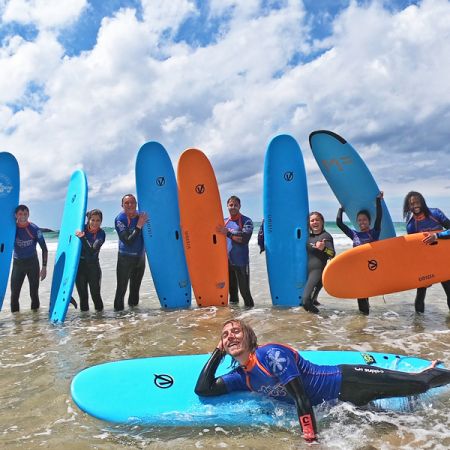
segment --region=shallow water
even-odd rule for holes
[[[63,326],[52,326],[47,320],[51,273],[41,286],[41,310],[35,314],[30,311],[27,287],[22,290],[20,314],[9,313],[9,291],[0,317],[0,448],[91,449],[153,448],[164,449],[192,449],[196,448],[299,449],[308,447],[302,440],[298,426],[288,429],[264,427],[158,428],[112,425],[97,420],[81,412],[71,400],[70,383],[73,376],[86,366],[119,359],[174,354],[206,353],[214,348],[222,322],[231,317],[247,318],[253,325],[261,342],[278,341],[303,349],[376,351],[415,355],[429,359],[440,359],[450,367],[450,317],[441,286],[434,286],[428,290],[425,315],[414,314],[413,291],[371,299],[371,314],[366,318],[357,312],[356,300],[337,300],[321,292],[321,314],[317,316],[305,313],[302,308],[282,309],[271,308],[264,255],[259,255],[256,244],[251,242],[251,285],[256,307],[250,310],[239,307],[161,311],[152,284],[150,274],[146,273],[141,290],[141,302],[138,308],[120,313],[113,313],[116,253],[112,247],[103,249],[101,255],[105,309],[103,313],[90,312],[81,314],[71,307]],[[320,412],[320,444],[314,448],[335,449],[450,449],[450,400],[447,395],[425,399],[413,413],[372,411],[341,404]]]

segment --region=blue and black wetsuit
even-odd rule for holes
[[[286,345],[274,343],[257,347],[244,367],[240,366],[229,373],[216,378],[215,373],[223,355],[219,349],[215,350],[201,372],[195,388],[196,394],[200,396],[213,396],[226,394],[235,391],[251,391],[283,401],[295,402],[301,426],[305,433],[305,424],[314,437],[317,433],[317,427],[312,407],[323,402],[337,400],[348,401],[360,407],[376,399],[395,397],[409,397],[425,392],[429,389],[450,383],[450,370],[433,368],[417,373],[406,373],[364,365],[333,365],[325,366],[313,364],[305,359],[294,349]]]
[[[336,222],[337,226],[353,241],[353,247],[376,241],[378,241],[381,233],[382,212],[381,197],[376,197],[376,217],[374,227],[368,231],[359,231],[351,229],[346,225],[344,223],[342,218],[343,212],[343,207],[339,208],[337,215]],[[359,310],[364,314],[368,316],[370,307],[368,298],[357,298]]]
[[[40,305],[39,294],[40,268],[36,248],[37,243],[41,247],[42,253],[42,265],[47,267],[48,250],[42,232],[38,226],[30,222],[23,227],[17,225],[14,245],[13,266],[11,276],[11,312],[16,312],[20,310],[19,299],[21,290],[25,277],[28,277],[29,283],[32,310],[37,310]]]
[[[315,304],[318,304],[317,299],[319,293],[323,286],[322,283],[322,274],[328,260],[334,257],[335,255],[334,245],[332,236],[324,230],[319,234],[310,233],[307,244],[308,262],[308,278],[303,293],[303,306],[308,312],[318,313],[319,311]],[[325,242],[325,246],[323,250],[318,249],[315,245],[318,242],[324,240]]]
[[[124,309],[124,298],[129,281],[130,283],[129,295],[128,302],[129,306],[136,306],[139,302],[139,293],[140,287],[145,270],[145,255],[143,238],[141,229],[136,227],[139,217],[137,213],[135,217],[130,219],[123,211],[115,218],[115,226],[119,239],[119,249],[116,274],[117,274],[117,285],[114,303],[114,307],[115,311],[120,311]]]
[[[254,302],[250,290],[249,263],[249,242],[253,232],[253,223],[251,219],[239,213],[236,217],[225,218],[225,226],[228,230],[227,235],[228,266],[229,268],[229,282],[230,302],[235,304],[239,303],[238,288],[244,300],[245,307],[254,307]]]
[[[88,298],[89,300],[88,286],[96,311],[103,311],[103,302],[101,296],[101,281],[102,273],[99,261],[99,254],[101,247],[105,241],[105,232],[101,228],[95,233],[90,232],[87,225],[84,231],[85,235],[81,238],[82,246],[76,281],[76,285],[80,301],[80,307],[81,311],[88,311],[89,307]]]
[[[450,229],[450,221],[440,209],[436,208],[429,208],[430,215],[426,215],[423,213],[417,216],[411,215],[407,221],[406,229],[408,234],[412,234],[420,232],[439,231],[443,229]],[[415,301],[415,308],[416,312],[423,313],[424,311],[424,303],[427,287],[419,288],[417,290]],[[450,310],[450,279],[441,283],[446,294],[448,306]],[[441,238],[447,238],[446,231],[439,233]]]

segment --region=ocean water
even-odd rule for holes
[[[142,284],[140,305],[136,308],[119,313],[113,312],[117,239],[112,229],[107,232],[107,242],[101,252],[101,264],[103,272],[102,291],[106,311],[81,313],[70,307],[65,324],[58,326],[51,325],[47,319],[52,271],[57,235],[46,235],[50,250],[49,275],[41,284],[41,311],[34,313],[29,310],[30,302],[26,283],[21,296],[21,312],[13,315],[9,312],[9,290],[0,317],[0,449],[115,449],[138,448],[165,449],[227,448],[232,449],[301,449],[310,447],[303,442],[298,426],[288,429],[272,427],[185,427],[167,428],[111,425],[80,412],[69,395],[72,376],[87,366],[120,359],[163,355],[203,353],[212,351],[218,338],[223,321],[233,317],[246,318],[254,327],[261,343],[278,340],[300,349],[376,351],[415,355],[429,359],[439,359],[450,367],[450,316],[441,285],[434,285],[428,290],[425,315],[415,315],[413,303],[415,292],[411,291],[371,299],[371,314],[367,317],[359,315],[355,299],[334,299],[322,291],[320,297],[320,315],[307,314],[302,308],[278,309],[271,306],[264,254],[259,254],[255,233],[250,243],[251,265],[251,287],[256,307],[248,311],[241,306],[221,308],[200,308],[172,311],[161,311],[148,268]],[[413,412],[387,412],[366,410],[342,403],[319,413],[319,449],[450,449],[450,399],[447,395],[424,398]],[[351,243],[332,223],[326,226],[333,236],[338,253],[350,247]],[[404,224],[398,224],[397,234],[404,234]],[[196,377],[197,373],[186,375]]]

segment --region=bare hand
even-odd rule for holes
[[[220,226],[220,225],[216,227],[216,231],[226,236],[228,232],[228,229],[226,227],[222,226]]]
[[[42,281],[46,278],[47,272],[47,270],[45,266],[43,266],[40,272],[40,281]]]
[[[85,232],[84,231],[76,230],[75,235],[79,238],[81,238],[85,236]]]
[[[375,197],[378,198],[383,199],[384,195],[384,192],[382,191],[380,191],[378,195]]]
[[[423,242],[426,244],[430,245],[436,242],[438,238],[437,237],[436,233],[424,233],[424,237],[425,236],[422,241]]]
[[[148,215],[146,212],[142,212],[138,214],[140,215],[139,216],[138,221],[136,226],[138,227],[136,228],[142,228],[145,223],[146,223],[148,219]]]
[[[325,240],[320,240],[315,243],[315,247],[320,250],[323,251],[325,247]]]

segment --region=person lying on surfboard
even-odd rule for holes
[[[406,196],[404,200],[403,211],[403,215],[406,221],[407,234],[411,234],[421,232],[439,232],[444,229],[450,229],[450,221],[440,209],[436,208],[429,208],[422,194],[415,191],[410,191]],[[415,309],[417,313],[424,313],[424,303],[427,287],[417,288],[415,303]],[[450,280],[441,282],[446,294],[448,306],[450,310]]]
[[[380,192],[376,197],[376,217],[373,228],[370,228],[371,220],[371,216],[369,211],[365,209],[358,212],[356,218],[360,230],[358,231],[350,228],[344,224],[342,217],[344,210],[345,209],[341,206],[338,211],[336,221],[337,226],[353,241],[353,247],[380,240],[379,239],[381,231],[382,213],[382,208],[381,201],[383,197],[383,192]],[[368,298],[359,298],[357,299],[359,311],[365,315],[369,315],[369,311],[370,307]]]
[[[313,407],[325,401],[338,400],[350,402],[358,406],[364,405],[374,400],[383,398],[411,396],[425,392],[432,388],[445,385],[450,383],[450,370],[435,367],[438,361],[433,362],[429,368],[417,373],[409,373],[384,369],[375,366],[359,365],[316,365],[303,358],[296,350],[285,344],[274,343],[258,346],[256,334],[251,326],[244,321],[232,318],[224,323],[218,344],[202,370],[195,388],[195,393],[200,396],[217,396],[236,391],[253,391],[277,399],[295,403],[301,428],[306,441],[312,442],[318,439],[318,430]],[[216,369],[226,353],[234,359],[235,367],[231,372],[216,378]]]

